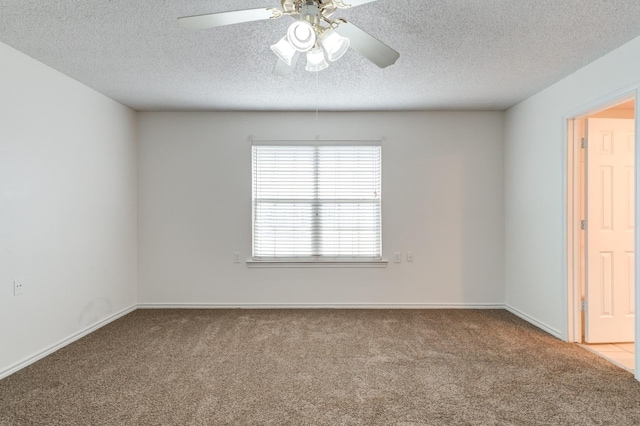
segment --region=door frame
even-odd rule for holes
[[[630,100],[634,100],[635,129],[634,164],[640,165],[640,135],[638,131],[640,120],[640,108],[638,104],[640,97],[640,86],[635,84],[583,105],[565,115],[564,120],[564,135],[566,142],[564,149],[565,160],[563,202],[566,220],[564,228],[564,235],[566,244],[565,255],[565,275],[567,286],[567,290],[565,294],[567,310],[567,328],[566,341],[580,343],[582,339],[581,296],[580,240],[581,225],[580,209],[581,197],[580,184],[581,180],[580,171],[580,161],[581,139],[579,124],[589,116]],[[637,311],[640,306],[640,275],[636,272],[634,277],[635,295],[635,365],[639,367],[635,369],[635,378],[640,381],[640,346],[638,337],[640,328],[640,315]],[[634,209],[634,217],[636,225],[640,223],[640,167],[635,167]],[[639,265],[640,232],[634,232],[635,265]]]

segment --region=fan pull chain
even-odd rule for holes
[[[320,96],[319,83],[319,75],[318,77],[319,72],[315,72],[316,82],[316,98],[315,96],[316,102],[316,115],[315,122],[317,131],[319,131],[318,116],[319,118],[319,100]]]

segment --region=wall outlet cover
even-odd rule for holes
[[[21,281],[15,280],[14,283],[14,296],[16,296],[24,294],[24,283]]]

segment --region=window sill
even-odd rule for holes
[[[387,268],[388,262],[385,258],[381,260],[302,260],[247,260],[246,263],[249,268]]]

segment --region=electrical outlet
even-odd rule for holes
[[[413,252],[412,251],[408,251],[407,254],[407,262],[413,262],[414,258]]]
[[[235,253],[234,251],[234,263],[240,263],[240,253],[236,251]]]
[[[16,280],[14,282],[14,296],[16,296],[24,294],[24,286],[23,282]]]
[[[402,259],[402,255],[401,252],[395,252],[394,255],[394,262],[397,263],[401,263]]]

